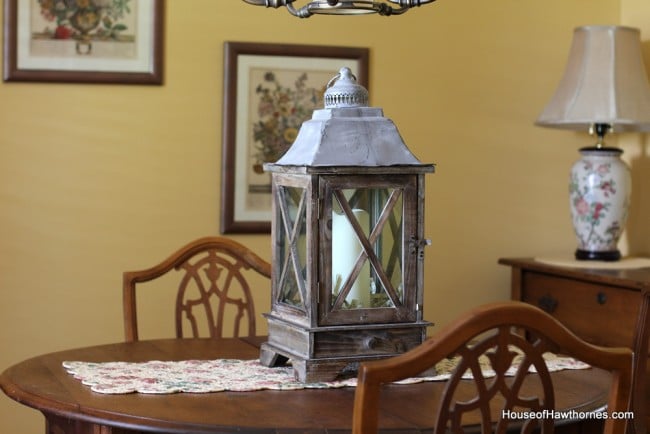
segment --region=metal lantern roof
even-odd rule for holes
[[[295,141],[285,154],[276,163],[264,165],[269,169],[275,166],[308,166],[312,167],[343,166],[383,167],[390,166],[421,166],[420,161],[413,155],[404,142],[395,124],[384,116],[381,108],[367,107],[367,90],[357,83],[349,68],[342,68],[337,76],[331,80],[325,93],[325,108],[314,111],[312,119],[303,123]]]

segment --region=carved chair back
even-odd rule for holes
[[[630,403],[632,376],[633,352],[628,348],[606,348],[594,346],[577,337],[555,319],[540,309],[528,304],[513,301],[485,305],[472,310],[451,323],[437,334],[409,352],[389,359],[361,363],[354,403],[353,434],[367,434],[376,432],[381,385],[421,374],[447,358],[453,357],[457,364],[449,379],[435,409],[421,409],[436,414],[434,433],[463,433],[462,421],[465,414],[472,412],[480,416],[482,433],[503,433],[523,422],[516,417],[508,419],[508,412],[552,412],[556,406],[552,380],[543,356],[545,352],[560,353],[570,356],[594,366],[611,371],[612,375],[607,411],[628,411]],[[541,418],[525,421],[519,432],[528,433],[537,430],[542,433],[553,433],[553,418]],[[624,434],[627,420],[609,419],[605,423],[605,432],[609,434]],[[473,381],[476,395],[468,400],[466,396],[459,398],[456,393],[460,381]],[[485,361],[494,372],[494,377],[487,378],[479,360]],[[472,380],[463,379],[466,372],[472,373]],[[529,374],[529,367],[534,367],[537,373]],[[496,417],[491,408],[501,409]],[[531,381],[536,383],[535,387],[530,387]],[[530,395],[535,389],[537,396]],[[512,367],[514,372],[506,373]]]
[[[234,336],[239,336],[242,328],[241,323],[245,321],[248,336],[254,336],[256,332],[254,304],[249,280],[252,272],[271,279],[271,265],[245,246],[231,239],[223,237],[204,237],[185,245],[159,264],[147,269],[123,272],[123,305],[125,336],[126,342],[139,340],[136,299],[136,288],[138,284],[154,280],[175,270],[178,274],[178,289],[176,295],[175,316],[176,338],[184,338],[184,322],[191,331],[191,337],[199,337],[201,330],[209,330],[209,337],[221,337],[224,332],[224,323],[231,318]],[[203,320],[208,324],[199,324],[199,319]]]

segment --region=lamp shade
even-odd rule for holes
[[[577,130],[588,130],[593,124],[608,124],[614,132],[629,131],[650,131],[650,87],[641,52],[640,31],[635,28],[619,26],[583,26],[575,29],[565,72],[554,95],[536,121],[539,126]]]

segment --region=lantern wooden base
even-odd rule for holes
[[[425,321],[406,323],[331,326],[312,328],[304,328],[299,325],[268,315],[269,340],[261,346],[260,363],[268,367],[284,365],[289,359],[294,369],[294,374],[299,381],[307,383],[332,380],[349,375],[355,375],[359,362],[386,358],[400,354],[421,344],[426,336],[426,328],[432,324]]]

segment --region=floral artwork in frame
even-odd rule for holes
[[[302,122],[310,117],[314,110],[322,107],[324,90],[325,86],[310,87],[307,83],[309,76],[307,72],[301,71],[282,74],[271,71],[263,72],[263,78],[257,77],[253,80],[259,82],[255,88],[255,94],[258,98],[254,107],[258,113],[251,113],[255,118],[252,128],[254,153],[253,172],[259,174],[263,173],[263,163],[276,161],[285,153],[296,138]]]
[[[224,48],[224,82],[221,233],[269,233],[271,225],[271,176],[263,170],[264,163],[277,161],[293,143],[303,122],[310,119],[314,110],[323,108],[323,94],[327,84],[338,72],[341,67],[348,66],[362,85],[368,86],[368,48],[234,42],[226,42]]]
[[[97,83],[162,84],[163,22],[163,0],[5,0],[4,17],[4,67],[3,76],[5,81],[31,81]]]

